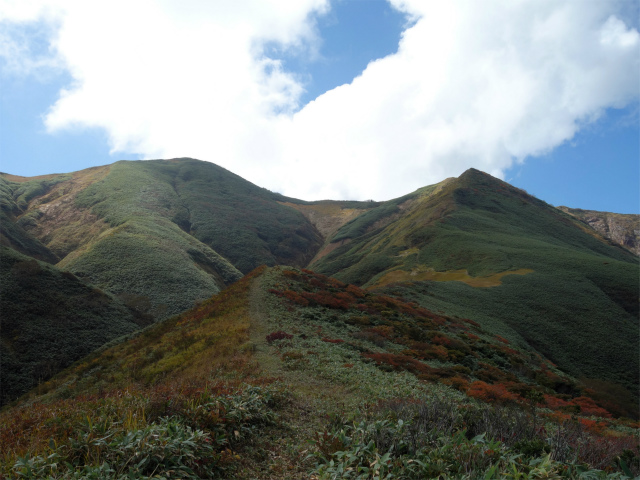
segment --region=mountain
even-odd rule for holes
[[[571,208],[560,206],[559,209],[581,220],[587,224],[601,235],[635,254],[640,256],[640,215],[634,214],[621,214]]]
[[[532,352],[555,364],[559,371],[603,397],[618,389],[638,395],[638,258],[612,243],[582,221],[476,169],[388,202],[302,201],[267,191],[213,164],[190,159],[124,162],[67,174],[28,178],[0,174],[1,242],[12,252],[52,264],[51,274],[100,291],[127,311],[126,319],[167,320],[224,289],[261,264],[301,266],[379,294],[401,298],[441,315],[473,320],[489,335],[498,335],[523,351]],[[57,323],[70,316],[55,305],[59,299],[43,294],[41,309],[50,309]],[[15,298],[37,297],[39,282],[21,288]],[[22,322],[14,336],[29,328],[29,322]],[[0,301],[12,301],[3,290]],[[68,345],[61,348],[77,351],[77,346]],[[567,387],[567,396],[578,390]]]
[[[515,342],[530,345],[571,375],[587,379],[598,379],[622,384],[633,392],[638,390],[638,259],[626,250],[613,245],[581,221],[487,174],[471,169],[460,176],[385,203],[363,214],[341,227],[330,240],[329,253],[313,262],[309,268],[342,281],[386,292],[394,292],[432,309],[477,320],[486,328]]]
[[[169,161],[123,162],[67,174],[27,178],[4,174],[0,175],[0,244],[5,246],[2,252],[2,287],[0,302],[3,317],[1,370],[3,387],[0,405],[18,396],[106,342],[140,328],[140,324],[174,315],[209,297],[260,264],[286,263],[303,266],[312,258],[322,241],[321,236],[301,213],[280,204],[288,199],[258,187],[211,163],[184,159]]]
[[[0,474],[32,478],[216,478],[352,478],[351,471],[369,479],[375,474],[389,478],[542,478],[629,478],[640,471],[637,441],[632,421],[612,418],[607,408],[620,414],[636,405],[625,396],[602,396],[561,371],[530,348],[523,348],[487,331],[475,320],[443,315],[407,301],[363,289],[311,271],[285,267],[260,267],[223,291],[183,314],[159,322],[88,356],[26,396],[18,405],[0,413]]]
[[[3,204],[12,215],[3,225],[3,242],[22,252],[50,262],[103,289],[107,290],[157,318],[164,318],[182,311],[240,278],[245,273],[262,264],[272,265],[281,263],[304,266],[314,255],[322,241],[321,235],[300,213],[280,204],[288,199],[258,187],[213,164],[189,159],[178,159],[169,161],[119,162],[109,166],[92,168],[71,174],[28,179],[4,175],[0,183]]]

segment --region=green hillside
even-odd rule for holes
[[[333,241],[348,241],[311,265],[317,271],[361,286],[399,292],[426,307],[465,317],[475,317],[484,327],[517,343],[531,346],[574,376],[616,382],[637,393],[638,381],[638,259],[618,246],[613,246],[579,221],[509,185],[476,170],[469,170],[458,179],[421,190],[372,210],[339,229]]]
[[[133,331],[132,313],[157,320],[182,312],[241,278],[242,273],[264,264],[288,263],[305,265],[315,254],[323,238],[301,213],[280,203],[290,200],[256,186],[213,164],[189,159],[167,161],[123,162],[67,174],[28,178],[0,174],[0,243],[14,251],[55,265],[65,273],[43,267],[47,275],[35,275],[28,283],[16,281],[12,276],[3,279],[3,340],[2,401],[6,402],[116,336]],[[87,310],[76,298],[83,281],[104,292],[110,306],[103,312],[95,308]],[[17,339],[24,350],[18,353],[11,339]],[[48,324],[67,325],[62,330],[46,328]],[[7,261],[3,267],[10,272],[14,261]],[[75,337],[67,328],[83,330]],[[13,258],[6,250],[2,256]],[[77,316],[78,322],[68,322]]]
[[[160,319],[175,314],[206,298],[261,264],[273,265],[283,263],[304,266],[315,254],[324,239],[301,213],[280,203],[289,199],[260,188],[213,164],[190,159],[135,162],[124,161],[71,174],[31,180],[5,175],[2,181],[3,201],[9,216],[2,233],[4,243],[22,252],[48,261],[103,289],[120,296],[126,302]]]
[[[2,314],[2,328],[0,332],[0,371],[2,375],[0,386],[0,404],[6,403],[46,380],[56,373],[114,338],[130,333],[149,323],[150,319],[132,312],[113,296],[80,281],[74,275],[18,253],[4,246],[0,246],[0,310]]]
[[[559,372],[536,352],[523,350],[482,329],[476,321],[441,315],[397,298],[379,295],[306,270],[262,267],[187,313],[151,326],[128,339],[90,355],[21,400],[20,404],[0,413],[0,474],[31,478],[261,478],[446,478],[457,479],[486,478],[629,478],[640,472],[636,431],[629,420],[615,419],[574,379]],[[569,386],[573,394],[558,393]]]

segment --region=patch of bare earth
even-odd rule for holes
[[[71,179],[56,184],[43,196],[38,197],[32,200],[25,214],[32,214],[39,211],[36,222],[27,227],[28,231],[36,237],[62,260],[71,253],[86,244],[110,227],[105,222],[94,215],[89,210],[77,206],[75,200],[79,193],[93,183],[101,179],[108,174],[109,166],[91,168],[73,173]]]
[[[277,202],[283,205],[293,208],[299,211],[315,226],[326,240],[335,234],[337,230],[351,220],[371,209],[364,209],[344,208],[338,203],[331,202],[308,205],[304,205],[287,202]]]
[[[353,219],[371,209],[360,209],[348,208],[341,206],[339,202],[323,202],[311,205],[304,205],[287,202],[277,202],[283,205],[293,208],[301,212],[309,221],[321,234],[325,242],[318,252],[309,263],[308,265],[312,265],[319,260],[339,247],[349,242],[349,239],[344,240],[332,243],[328,243],[338,229]]]

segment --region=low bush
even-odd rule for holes
[[[522,410],[478,405],[463,405],[447,399],[432,397],[424,401],[410,400],[387,402],[369,419],[335,425],[326,431],[316,434],[316,465],[314,473],[321,479],[353,478],[362,479],[413,478],[489,479],[508,478],[531,479],[547,478],[588,479],[629,479],[640,471],[637,462],[637,442],[633,450],[626,448],[634,443],[632,439],[614,439],[604,440],[593,436],[577,423],[556,427],[554,434],[538,426]]]
[[[283,331],[278,331],[268,334],[266,337],[267,342],[270,344],[277,340],[290,339],[294,336]]]
[[[280,393],[272,387],[244,386],[239,389],[231,389],[223,385],[208,386],[194,385],[179,389],[164,385],[148,391],[132,392],[114,392],[103,399],[78,398],[47,407],[38,406],[32,411],[20,411],[12,424],[5,424],[6,429],[1,439],[5,462],[0,463],[0,478],[49,479],[145,479],[150,478],[187,479],[228,478],[238,458],[233,451],[253,436],[262,427],[273,423],[276,418],[275,410],[282,400]],[[26,450],[9,433],[20,431],[32,436],[40,430],[43,442],[33,437],[31,447]]]

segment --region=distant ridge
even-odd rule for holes
[[[636,214],[622,214],[589,210],[585,210],[560,206],[559,209],[583,221],[600,234],[614,243],[623,247],[636,255],[640,255],[640,215]]]

